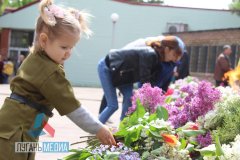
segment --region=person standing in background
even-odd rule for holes
[[[0,84],[4,83],[3,82],[3,75],[2,74],[4,62],[3,61],[2,55],[0,55]]]
[[[223,80],[224,76],[224,72],[225,73],[231,70],[232,69],[231,66],[231,62],[229,56],[231,55],[232,51],[231,46],[229,45],[224,45],[223,49],[223,53],[220,53],[220,54],[217,58],[215,66],[214,74],[214,78],[216,82],[216,86],[228,86],[228,82],[225,80]]]
[[[2,73],[3,77],[3,84],[8,84],[10,80],[10,78],[13,74],[14,70],[14,64],[11,59],[12,58],[8,58],[8,59],[4,61],[3,69]]]
[[[21,66],[21,65],[26,57],[24,54],[20,54],[18,58],[18,60],[14,68],[14,70],[15,76],[17,73],[18,68]]]

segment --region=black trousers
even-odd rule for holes
[[[100,106],[99,113],[99,114],[106,108],[107,104],[107,102],[105,96],[103,95]]]

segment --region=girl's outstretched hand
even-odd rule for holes
[[[111,132],[107,126],[103,126],[97,133],[96,136],[100,141],[102,144],[107,145],[116,145],[116,142]]]

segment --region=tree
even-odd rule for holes
[[[229,7],[233,12],[234,13],[238,14],[240,17],[240,0],[233,0],[233,1],[229,6]]]
[[[35,0],[0,0],[0,7],[1,5],[0,10],[0,15],[1,15],[3,14],[5,9],[8,8],[12,8],[16,9],[23,6],[28,4],[34,1],[37,1]]]
[[[0,0],[0,14],[1,16],[8,3],[8,1],[6,0]]]

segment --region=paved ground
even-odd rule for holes
[[[40,136],[40,141],[44,142],[66,141],[70,143],[78,142],[80,140],[79,137],[81,136],[90,135],[79,128],[65,116],[62,116],[62,117],[58,114],[56,110],[54,110],[54,117],[53,117],[49,120],[49,124],[55,129],[55,136],[52,138],[51,136],[47,135]],[[102,89],[98,88],[88,88],[74,87],[74,92],[77,98],[81,101],[82,105],[90,111],[93,115],[97,117],[100,104],[100,100],[102,96]],[[55,160],[60,159],[69,154],[70,153],[37,153],[36,156],[36,160]],[[11,93],[9,89],[9,85],[0,85],[0,108],[6,96],[7,97]],[[119,122],[121,107],[120,108],[116,113],[115,111],[114,115],[109,119],[115,123],[112,124],[108,124],[112,126],[117,126]],[[84,144],[80,145],[69,146],[72,148],[84,147]],[[118,100],[121,101],[121,98]],[[119,106],[121,106],[120,103]]]

